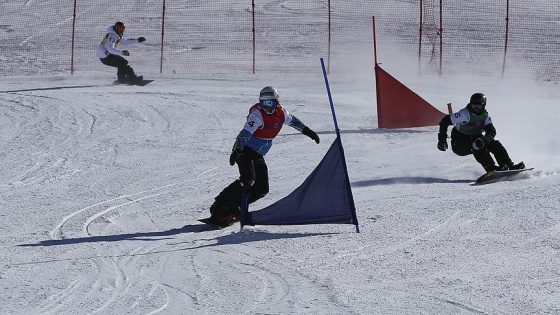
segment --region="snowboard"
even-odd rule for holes
[[[510,180],[514,179],[517,174],[527,171],[533,170],[535,168],[527,168],[523,169],[515,170],[495,171],[492,171],[485,174],[481,176],[476,180],[476,184],[487,184],[505,180]]]
[[[117,80],[112,83],[115,85],[124,85],[135,86],[133,85],[140,86],[144,86],[154,81],[155,80],[143,80],[140,82],[132,84],[126,83],[122,83]]]
[[[222,229],[230,226],[239,221],[234,221],[226,225],[222,224],[219,224],[211,219],[209,216],[208,218],[200,219],[198,221],[206,224],[211,226],[216,229]]]
[[[143,80],[143,81],[133,84],[134,85],[140,86],[144,86],[154,81],[155,80]]]

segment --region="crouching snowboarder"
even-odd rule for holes
[[[456,155],[463,156],[473,154],[476,161],[481,164],[486,172],[525,169],[523,161],[514,165],[507,151],[501,143],[495,139],[496,134],[496,130],[488,113],[485,108],[487,100],[486,96],[481,93],[475,93],[471,97],[469,102],[466,107],[455,113],[448,115],[441,119],[439,126],[438,141],[437,148],[442,151],[446,151],[448,147],[447,140],[447,130],[450,125],[454,126],[451,133],[451,149]],[[498,164],[497,166],[491,154],[493,154]]]

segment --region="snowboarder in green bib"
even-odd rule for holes
[[[478,163],[480,163],[486,172],[524,169],[525,166],[523,162],[516,164],[513,163],[507,151],[501,143],[495,139],[496,134],[496,130],[488,113],[485,108],[487,100],[486,96],[482,93],[476,93],[471,96],[470,101],[466,107],[457,112],[446,116],[440,121],[439,126],[438,141],[437,148],[442,151],[446,151],[448,147],[447,140],[447,130],[450,125],[454,126],[451,133],[451,148],[454,153],[460,156],[464,156],[472,154]],[[495,164],[494,158],[495,158],[498,165]]]

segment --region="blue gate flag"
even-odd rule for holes
[[[357,225],[356,211],[353,200],[351,189],[344,159],[340,137],[337,137],[317,167],[299,187],[286,197],[263,209],[247,213],[242,223],[244,225],[296,225],[309,224],[344,223]]]

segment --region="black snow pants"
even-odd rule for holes
[[[474,149],[472,145],[476,139],[483,137],[483,134],[473,135],[468,135],[462,134],[453,130],[451,136],[451,148],[454,153],[460,156],[467,156],[465,155],[473,154],[476,161],[481,164],[485,171],[491,171],[495,165],[494,158],[490,155],[493,154],[499,166],[507,165],[508,166],[512,165],[513,163],[507,151],[504,147],[498,140],[494,140],[487,144],[484,148],[477,150]]]
[[[124,58],[122,56],[110,54],[110,55],[104,58],[100,58],[101,62],[108,66],[115,67],[118,69],[117,74],[118,81],[121,83],[133,82],[137,77],[132,68],[128,65],[128,61]]]
[[[252,203],[266,195],[269,191],[268,167],[262,155],[247,147],[246,146],[237,160],[237,164],[239,169],[240,177],[225,188],[222,191],[215,199],[215,201],[210,210],[212,215],[218,215],[224,212],[228,212],[232,214],[238,215],[243,192],[249,193],[249,203]]]

